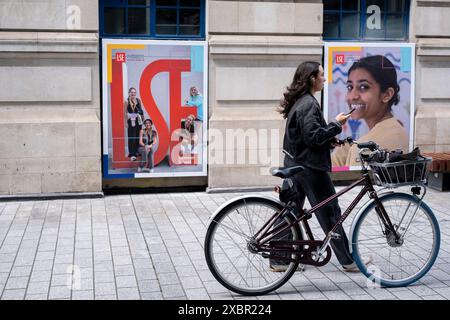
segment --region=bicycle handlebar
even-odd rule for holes
[[[373,141],[369,141],[369,142],[362,143],[358,143],[357,145],[359,149],[363,149],[366,148],[372,151],[378,150],[379,148],[379,146],[375,143]]]
[[[337,140],[335,144],[342,145],[347,143],[350,145],[357,144],[357,146],[360,150],[359,155],[362,163],[367,162],[367,163],[375,161],[378,162],[383,162],[386,155],[386,150],[380,149],[379,146],[375,142],[371,141],[360,143],[356,142],[352,137],[348,137],[341,140]],[[366,150],[372,151],[368,154],[363,152]],[[364,163],[363,166],[364,168]]]

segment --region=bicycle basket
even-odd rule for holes
[[[374,180],[377,185],[392,188],[407,185],[422,184],[426,183],[429,171],[428,166],[432,159],[429,157],[418,156],[415,160],[406,160],[395,162],[374,162],[369,164],[373,172]]]

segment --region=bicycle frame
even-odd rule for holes
[[[312,215],[312,214],[357,186],[362,185],[364,186],[349,206],[344,212],[341,217],[322,241],[322,244],[316,253],[320,258],[326,250],[337,229],[346,219],[364,196],[368,194],[369,198],[373,199],[376,205],[375,209],[380,219],[387,230],[394,231],[395,240],[399,240],[400,237],[396,231],[382,203],[379,199],[371,181],[367,170],[363,170],[361,178],[347,187],[308,210],[299,209],[301,214],[296,220],[291,222],[286,225],[282,225],[275,227],[269,231],[274,225],[277,220],[281,218],[291,210],[297,206],[293,201],[289,202],[281,211],[274,214],[256,233],[254,237],[256,248],[261,252],[295,252],[295,249],[276,249],[264,247],[269,241],[273,240],[276,236],[303,221],[303,225],[306,233],[311,243],[317,244],[307,221]],[[301,240],[274,240],[285,245],[307,245],[309,241]],[[292,260],[287,257],[286,260]]]

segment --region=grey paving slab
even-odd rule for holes
[[[32,295],[39,294],[44,294],[48,295],[50,285],[50,281],[45,281],[41,282],[31,282],[28,284],[27,291],[27,296],[28,294]]]
[[[38,271],[33,270],[32,275],[31,273],[30,281],[33,282],[50,281],[52,275],[51,270],[45,271],[41,271],[43,270]]]
[[[117,295],[119,300],[138,300],[140,299],[140,295],[138,290],[137,287],[133,287],[135,288],[118,288],[117,291]]]
[[[22,277],[24,276],[29,277],[31,274],[32,266],[16,266],[18,267],[13,267],[10,274],[10,277]]]
[[[10,273],[8,272],[2,272],[4,273],[0,273],[0,284],[6,284],[7,280],[10,275]]]
[[[112,271],[114,270],[114,267],[112,259],[98,262],[95,262],[95,255],[94,257],[94,270],[99,272]]]
[[[116,277],[123,276],[135,276],[135,270],[133,265],[131,264],[127,265],[115,265],[114,274],[115,272]]]
[[[173,284],[169,285],[163,285],[161,286],[162,294],[164,298],[180,298],[185,297],[185,293],[181,285],[176,284]]]
[[[47,300],[48,296],[46,293],[44,294],[26,294],[25,299],[26,300]]]
[[[51,286],[65,286],[69,283],[71,283],[71,275],[66,273],[67,274],[56,274],[58,275],[53,274],[52,277],[51,282]]]
[[[49,294],[48,299],[52,300],[59,299],[66,299],[71,297],[71,289],[70,289],[66,286],[51,286],[49,292]]]
[[[175,273],[158,273],[158,279],[162,286],[163,285],[168,285],[175,284],[179,284],[180,282],[178,275]]]
[[[141,293],[156,292],[161,292],[161,286],[158,280],[141,280],[139,281],[138,282],[138,286],[139,290]]]
[[[137,287],[137,281],[135,276],[133,275],[131,276],[116,276],[115,280],[116,282],[117,288],[133,288]]]
[[[114,271],[99,271],[98,272],[94,272],[94,278],[96,285],[97,283],[114,282],[115,280]]]
[[[135,274],[138,281],[143,280],[153,280],[157,279],[157,276],[155,270],[152,268],[141,268],[139,269],[135,269]]]
[[[203,284],[200,278],[196,276],[192,276],[194,277],[184,277],[180,278],[181,283],[184,289],[192,289],[203,288]]]
[[[94,292],[89,290],[81,291],[74,290],[76,291],[72,291],[72,300],[93,300],[94,298]]]
[[[1,300],[23,300],[25,296],[25,289],[13,289],[9,290],[4,290],[2,296],[1,295]]]
[[[104,283],[99,283],[95,285],[95,295],[109,295],[116,294],[116,287],[115,280],[114,282]]]
[[[430,288],[425,285],[411,285],[413,286],[409,286],[408,289],[413,292],[417,295],[421,297],[430,296],[436,295],[437,293],[436,291]]]
[[[52,271],[53,275],[64,274],[70,273],[72,269],[73,271],[74,265],[71,263],[56,263],[58,264],[54,264],[53,267]]]
[[[21,277],[9,277],[5,287],[6,290],[13,289],[26,289],[28,284],[29,278],[28,276],[23,276]]]
[[[437,293],[443,297],[448,300],[449,298],[450,300],[450,288],[448,287],[444,288],[438,288],[434,289]]]
[[[132,260],[130,256],[128,255],[122,255],[120,256],[113,256],[114,265],[118,266],[131,265],[132,265]]]
[[[117,295],[95,295],[95,300],[117,300]]]
[[[74,289],[81,290],[93,290],[94,288],[94,279],[90,277],[82,277],[77,284],[76,282],[75,284],[76,288]]]
[[[141,296],[142,300],[162,300],[163,298],[162,294],[158,292],[144,292],[140,294],[142,295]]]
[[[352,300],[373,300],[373,297],[369,295],[355,295],[357,296],[352,296]]]

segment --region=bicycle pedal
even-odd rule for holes
[[[337,233],[333,232],[330,232],[330,236],[332,240],[333,239],[337,240],[341,239],[341,235]]]

